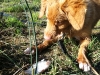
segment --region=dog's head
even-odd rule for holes
[[[85,18],[86,8],[86,4],[84,0],[44,0],[46,4],[45,6],[44,4],[44,6],[46,10],[47,11],[42,11],[45,12],[46,12],[47,21],[47,25],[44,33],[44,37],[48,39],[49,39],[56,36],[56,35],[60,33],[60,29],[62,30],[68,26],[70,25],[76,30],[81,30],[83,27]],[[42,13],[42,15],[41,18],[43,15]]]

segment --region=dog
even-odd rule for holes
[[[61,39],[62,35],[64,34],[66,37],[71,38],[75,37],[76,38],[80,41],[80,47],[78,51],[78,53],[77,60],[79,64],[79,68],[82,69],[87,72],[88,71],[90,70],[90,67],[87,61],[84,56],[87,50],[86,49],[89,44],[91,40],[91,33],[93,28],[99,20],[100,18],[100,0],[41,0],[41,7],[39,17],[40,19],[45,13],[47,18],[47,23],[46,27],[44,31],[44,39],[43,43],[39,44],[37,47],[39,52],[40,52],[46,48],[51,45],[55,42],[57,42],[57,40]],[[25,54],[29,54],[31,53],[31,49],[32,49],[32,53],[34,54],[36,50],[34,46],[31,48],[27,48],[24,52]]]

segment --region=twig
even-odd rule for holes
[[[8,28],[1,31],[0,30],[0,34],[5,33],[3,32],[8,32],[10,30],[14,29],[14,27],[10,28]]]
[[[30,65],[28,64],[26,65],[25,65],[21,68],[20,68],[12,75],[16,75],[20,72],[26,67]]]
[[[84,52],[83,50],[83,54],[85,59],[87,63],[91,68],[91,69],[95,75],[100,75],[98,73],[91,65]],[[64,54],[68,53],[66,51],[66,49],[62,41],[63,40],[59,40],[58,42]]]
[[[86,56],[84,51],[82,52],[87,63],[88,64],[95,75],[99,75],[97,71],[93,68]]]

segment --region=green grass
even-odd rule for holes
[[[23,27],[23,25],[21,21],[20,21],[15,17],[10,16],[5,19],[5,20],[7,27]]]
[[[99,21],[96,26],[100,26],[100,21]]]
[[[77,45],[76,45],[74,40],[65,40],[66,42],[65,46],[66,44],[67,46],[66,47],[68,50],[67,51],[69,55],[65,55],[61,52],[62,51],[58,49],[59,51],[59,53],[56,53],[56,51],[53,51],[54,54],[52,56],[52,61],[51,59],[52,62],[51,67],[48,73],[48,75],[69,75],[73,74],[80,75],[89,75],[89,73],[82,72],[78,67],[77,65],[78,65],[75,61],[77,57],[78,49],[79,49]],[[100,41],[96,36],[92,36],[92,40],[89,46],[88,47],[87,51],[89,52],[88,54],[88,58],[89,57],[92,59],[88,59],[92,62],[92,66],[95,67],[97,66],[97,62],[98,64],[100,60]],[[71,58],[69,56],[70,54]],[[46,73],[45,75],[47,75]]]
[[[4,29],[9,28],[14,28],[15,30],[14,29],[14,34],[19,34],[23,31],[21,29],[26,26],[17,18],[13,16],[8,15],[10,16],[6,17],[4,17],[4,18],[0,20],[0,27]]]
[[[25,3],[25,1],[17,0],[19,1],[14,1],[4,2],[2,3],[0,11],[9,12],[22,12],[26,10],[29,11],[26,9],[28,9]],[[31,1],[28,3],[31,10],[39,11],[40,5],[40,3],[36,1],[35,2]]]

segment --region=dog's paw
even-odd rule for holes
[[[90,71],[90,66],[86,63],[79,62],[79,68],[86,72]]]
[[[29,55],[34,54],[36,52],[33,50],[30,49],[32,48],[26,48],[28,49],[24,50],[24,54]],[[32,52],[32,53],[31,54],[31,52]]]

